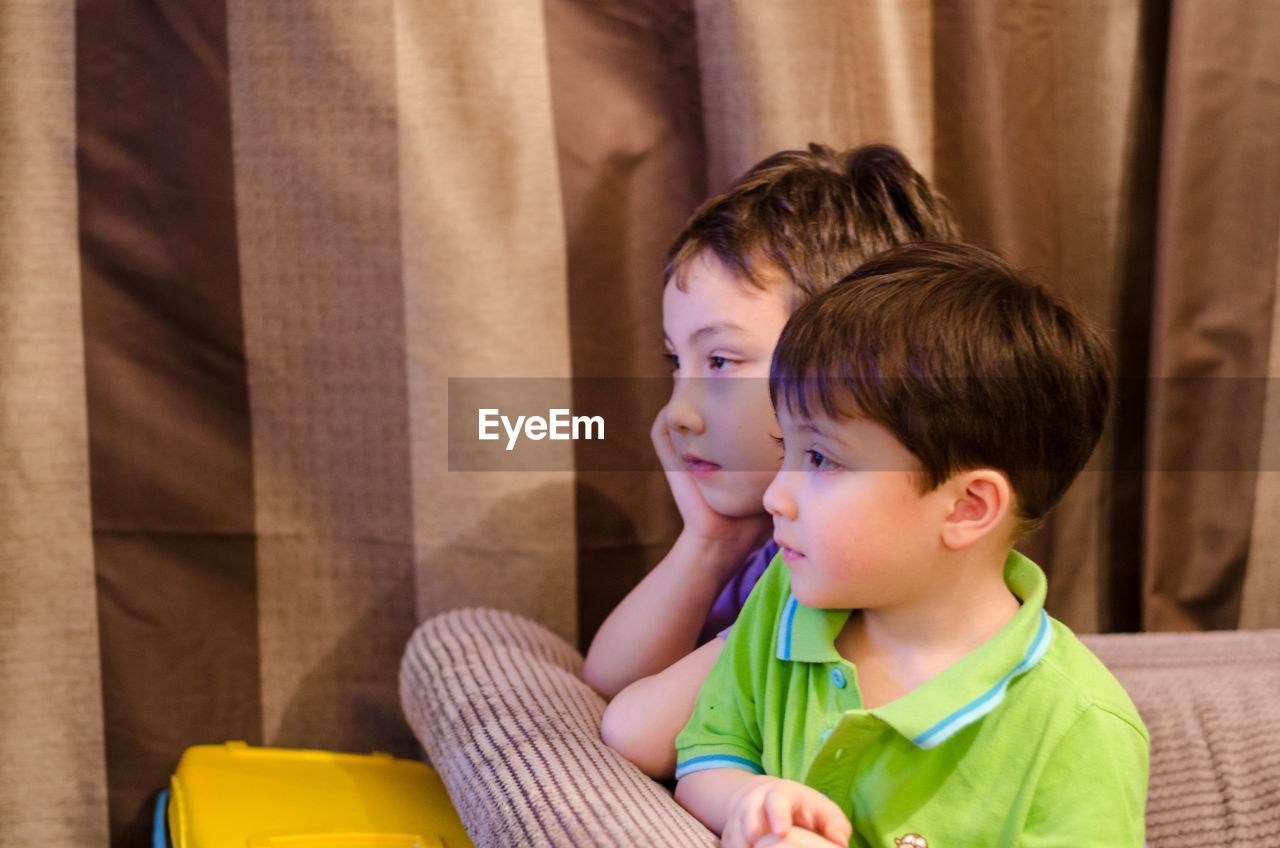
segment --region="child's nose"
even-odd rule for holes
[[[705,422],[699,410],[698,391],[694,384],[698,381],[693,378],[676,378],[673,385],[672,396],[666,408],[668,430],[686,433],[691,432],[700,434],[705,431]]]
[[[796,504],[789,490],[789,475],[797,472],[784,471],[778,472],[766,490],[763,497],[763,504],[767,512],[773,516],[795,521],[797,514]]]

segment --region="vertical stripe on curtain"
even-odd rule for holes
[[[1242,591],[1249,571],[1262,570],[1273,576],[1278,568],[1267,547],[1253,548],[1253,535],[1274,523],[1275,515],[1255,514],[1255,499],[1260,493],[1267,502],[1269,478],[1258,474],[1264,435],[1278,424],[1263,417],[1270,369],[1280,217],[1280,55],[1272,48],[1280,38],[1280,5],[1264,0],[1243,0],[1230,6],[1230,14],[1217,5],[1180,1],[1173,5],[1158,240],[1154,327],[1152,415],[1148,461],[1153,473],[1146,513],[1145,628],[1158,630],[1231,629],[1241,624]],[[1249,581],[1260,588],[1275,587],[1275,578],[1258,576]]]
[[[1280,330],[1280,297],[1275,297],[1271,326],[1271,341],[1265,393],[1264,426],[1259,454],[1257,485],[1254,503],[1249,562],[1243,585],[1239,627],[1243,629],[1257,629],[1280,626],[1280,569],[1274,566],[1280,562],[1280,477],[1280,427],[1272,422],[1280,422]],[[1280,262],[1278,262],[1275,288],[1280,292]],[[1277,256],[1280,257],[1280,229],[1277,233]]]
[[[108,835],[97,605],[90,506],[75,165],[75,112],[74,5],[68,0],[21,0],[7,5],[0,19],[0,387],[0,688],[0,834],[7,845],[103,845]]]
[[[390,4],[351,4],[338,0],[280,5],[234,0],[227,5],[237,225],[252,431],[263,738],[267,744],[415,754],[418,747],[403,722],[394,686],[398,655],[415,624],[412,495],[399,209],[397,93],[394,10]]]
[[[394,45],[398,72],[400,214],[409,395],[418,616],[469,604],[496,606],[537,619],[567,639],[576,640],[576,578],[572,476],[570,471],[449,472],[447,450],[447,377],[566,378],[570,376],[564,221],[559,195],[544,19],[539,5],[513,1],[453,5],[449,14],[413,0],[396,0]],[[563,379],[538,397],[550,408],[571,406],[570,381]],[[572,469],[572,451],[565,442],[555,467]]]
[[[151,801],[174,765],[174,752],[193,742],[261,738],[256,553],[248,392],[241,311],[229,104],[225,10],[219,3],[144,5],[118,1],[77,4],[75,36],[80,240],[90,467],[112,838],[122,844],[146,839]]]

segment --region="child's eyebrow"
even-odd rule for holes
[[[810,419],[803,419],[792,425],[798,431],[820,437],[831,441],[834,445],[847,447],[848,443],[839,434],[821,426]]]
[[[722,333],[735,332],[740,332],[745,333],[749,331],[741,325],[728,321],[722,321],[706,325],[693,332],[689,337],[690,342],[697,341],[707,336],[714,336]],[[670,338],[665,331],[663,335],[665,341],[669,343],[671,342]]]
[[[808,420],[802,420],[802,421],[793,426],[798,430],[816,435],[824,436],[827,435],[825,430]]]

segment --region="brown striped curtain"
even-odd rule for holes
[[[418,755],[396,700],[396,664],[414,625],[433,612],[477,603],[516,611],[584,644],[610,608],[666,550],[679,526],[659,472],[603,470],[569,454],[551,471],[449,471],[448,379],[551,377],[550,406],[573,406],[578,378],[661,376],[659,277],[664,248],[697,202],[768,152],[817,140],[839,147],[880,140],[900,145],[952,200],[971,239],[1000,250],[1110,328],[1120,359],[1122,398],[1096,459],[1027,550],[1050,571],[1050,610],[1079,630],[1280,628],[1280,51],[1280,4],[1274,0],[1104,0],[1052,4],[1028,0],[544,0],[293,0],[4,0],[0,18],[0,844],[146,845],[153,800],[187,745],[225,741]],[[652,410],[611,425],[643,444]]]

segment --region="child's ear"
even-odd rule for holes
[[[944,483],[953,496],[950,513],[946,517],[942,530],[942,541],[951,550],[960,550],[987,536],[994,530],[1003,526],[1013,507],[1013,491],[1007,476],[998,470],[987,468],[965,470]]]

